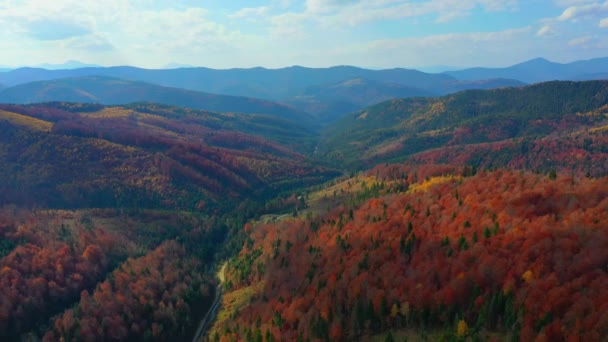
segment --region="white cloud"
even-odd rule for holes
[[[121,31],[126,35],[123,43],[123,48],[131,49],[140,56],[153,56],[158,60],[173,60],[177,59],[194,64],[201,64],[197,58],[206,57],[213,55],[221,56],[222,55],[237,54],[237,51],[250,48],[257,43],[257,37],[244,34],[237,30],[232,30],[208,18],[208,10],[201,8],[188,8],[184,10],[168,9],[157,11],[145,11],[134,13],[129,21],[123,24]]]
[[[271,0],[272,4],[276,5],[282,8],[285,8],[290,6],[293,2],[293,0]]]
[[[130,56],[123,64],[135,59],[139,65],[152,66],[162,65],[178,56],[188,55],[188,61],[197,57],[249,47],[257,42],[255,37],[248,36],[210,19],[208,10],[200,7],[179,6],[179,2],[169,3],[160,1],[140,0],[56,0],[52,1],[40,0],[25,0],[10,2],[0,2],[0,33],[5,41],[9,39],[22,42],[32,39],[40,41],[54,41],[58,44],[48,46],[39,44],[30,53],[41,55],[47,58],[54,54],[42,54],[38,51],[54,47],[66,54],[90,54],[95,59],[100,58],[93,54],[102,51],[116,55],[109,60]],[[69,59],[76,58],[68,55]]]
[[[546,36],[554,34],[554,31],[551,26],[547,25],[543,25],[537,32],[536,35],[539,36]]]
[[[69,49],[82,50],[89,52],[110,52],[115,50],[115,47],[105,38],[98,35],[92,34],[84,36],[73,37],[60,43],[61,47],[65,49]]]
[[[590,43],[592,42],[593,38],[592,36],[581,36],[583,37],[578,37],[570,40],[568,43],[569,46],[574,46],[572,47],[581,46],[586,46]]]
[[[460,25],[464,18],[476,24],[492,19],[493,12],[525,10],[528,2],[513,0],[305,0],[268,0],[257,2],[242,2],[251,7],[227,10],[229,6],[212,1],[175,0],[170,2],[159,0],[0,0],[0,64],[43,62],[62,62],[68,59],[76,59],[99,64],[135,64],[148,67],[161,66],[173,61],[213,67],[256,66],[277,67],[296,64],[314,66],[342,64],[381,67],[439,64],[456,65],[506,65],[529,58],[541,56],[562,61],[608,55],[608,40],[601,35],[601,27],[608,28],[608,0],[542,0],[547,7],[554,6],[563,10],[559,18],[515,20],[513,14],[501,15],[500,27],[510,22],[526,28],[493,32],[450,33],[473,25]],[[422,31],[434,23],[432,31],[442,33],[430,35]],[[593,37],[588,43],[580,39],[587,36]],[[488,29],[480,26],[479,31]]]
[[[340,26],[344,25],[353,26],[371,22],[390,20],[399,20],[409,18],[428,16],[434,17],[436,22],[446,23],[456,18],[469,16],[475,8],[481,8],[488,12],[512,10],[517,9],[518,0],[429,0],[416,2],[403,0],[306,0],[306,13],[312,18],[321,22],[326,26]]]
[[[486,10],[491,11],[498,11],[513,10],[518,8],[518,1],[516,0],[479,0],[479,3],[483,5]]]
[[[41,19],[28,22],[24,22],[22,27],[27,35],[39,40],[59,40],[86,35],[91,32],[89,27],[74,22],[54,20],[55,19]]]
[[[325,14],[358,4],[364,2],[360,0],[307,0],[305,6],[308,12],[318,14]],[[375,1],[369,1],[370,3]]]
[[[590,4],[596,2],[596,0],[558,0],[554,3],[559,7],[569,7],[575,5],[581,5]]]
[[[308,32],[307,23],[310,19],[308,15],[299,13],[292,13],[291,12],[273,16],[270,20],[271,27],[270,28],[270,33],[273,37],[282,38],[286,38],[292,40],[297,40],[305,38],[309,36]]]
[[[270,9],[270,7],[266,6],[260,6],[262,7],[248,8],[243,8],[236,12],[228,16],[231,17],[229,18],[236,19],[262,17],[267,15]]]
[[[306,57],[311,63],[339,64],[365,65],[370,66],[369,61],[373,61],[375,67],[390,66],[405,67],[431,65],[451,65],[455,63],[473,66],[492,66],[513,64],[513,52],[518,50],[517,61],[537,57],[542,45],[534,44],[530,39],[534,32],[530,26],[522,28],[491,32],[455,33],[433,35],[429,36],[388,39],[380,39],[368,42],[345,45],[321,51],[310,51]]]
[[[565,21],[569,20],[574,21],[585,18],[590,17],[597,17],[604,13],[608,12],[608,1],[602,4],[598,2],[581,4],[568,7],[562,13],[557,19],[561,21]]]

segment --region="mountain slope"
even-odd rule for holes
[[[218,205],[236,198],[256,198],[262,201],[282,190],[317,181],[333,174],[325,169],[311,164],[309,160],[294,150],[311,149],[316,135],[300,126],[268,116],[237,114],[222,114],[156,105],[137,105],[122,107],[107,107],[95,105],[54,103],[34,106],[0,106],[0,161],[3,166],[0,171],[0,198],[3,205],[12,203],[48,207],[167,207],[192,208],[199,203]]]
[[[528,83],[532,83],[556,80],[590,80],[596,78],[588,78],[584,75],[604,73],[608,72],[608,58],[601,58],[575,62],[564,64],[552,62],[542,58],[537,58],[505,68],[473,68],[447,72],[443,73],[462,80],[469,80],[499,78],[507,78],[520,80]]]
[[[360,78],[355,78],[336,83],[311,86],[306,89],[303,94],[281,102],[315,115],[322,124],[330,123],[352,112],[392,98],[427,97],[438,96],[436,92],[405,85],[395,82],[383,82]],[[491,80],[461,81],[450,81],[437,86],[441,93],[449,93],[471,88],[480,89],[486,89],[510,86],[517,87],[525,84],[516,80],[496,79]]]
[[[608,81],[589,81],[585,82],[551,82],[520,88],[507,88],[491,90],[467,91],[438,98],[424,98],[391,100],[354,113],[331,125],[325,130],[323,139],[317,148],[318,155],[348,166],[370,166],[382,161],[402,160],[414,154],[439,147],[478,144],[526,137],[533,139],[558,133],[566,134],[580,129],[604,126],[608,112]]]
[[[336,83],[313,86],[308,87],[302,95],[291,98],[282,102],[292,106],[303,110],[316,116],[321,123],[330,123],[353,111],[393,98],[418,97],[431,96],[435,95],[428,91],[391,82],[381,82],[360,78],[356,78]]]
[[[263,100],[241,97],[211,94],[169,87],[165,87],[143,82],[130,81],[106,77],[93,76],[87,77],[72,78],[34,82],[20,85],[0,91],[0,102],[21,104],[58,101],[71,102],[98,103],[112,105],[139,102],[150,102],[222,112],[235,112],[269,114],[289,119],[301,121],[308,121],[312,119],[306,114],[284,105]]]
[[[356,78],[337,83],[325,85],[313,86],[309,87],[304,93],[305,96],[310,96],[324,100],[334,100],[348,102],[362,106],[367,106],[393,98],[418,97],[426,97],[436,95],[428,91],[391,82],[379,82],[360,78]]]
[[[310,150],[316,142],[316,133],[299,124],[269,115],[209,112],[154,104],[136,104],[125,106],[57,102],[35,105],[0,105],[0,263],[0,340],[5,341],[32,340],[43,341],[74,340],[189,340],[211,304],[216,286],[211,274],[216,256],[229,250],[231,244],[240,242],[239,232],[245,220],[265,209],[285,207],[284,197],[288,197],[297,189],[326,181],[338,174],[313,162],[297,151]]]
[[[337,203],[330,207],[278,222],[253,222],[245,227],[249,237],[239,254],[228,263],[223,319],[217,322],[213,334],[224,339],[246,340],[263,334],[275,340],[328,340],[332,341],[389,340],[388,330],[401,330],[408,340],[455,341],[498,341],[571,340],[600,341],[608,334],[607,305],[605,299],[608,294],[608,230],[604,223],[608,216],[608,179],[579,178],[560,175],[549,176],[506,170],[473,172],[467,168],[438,165],[411,167],[396,164],[379,166],[363,174],[312,194],[311,198],[333,197]]]

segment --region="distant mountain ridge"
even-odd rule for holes
[[[319,98],[326,98],[336,100],[350,101],[358,105],[368,105],[381,102],[390,98],[421,97],[435,96],[436,94],[426,90],[408,86],[394,82],[379,82],[362,78],[355,78],[332,84],[307,87],[304,93],[305,96],[313,96]]]
[[[98,67],[74,61],[69,61],[62,65],[48,65],[48,69],[38,68],[21,68],[0,72],[0,83],[8,87],[29,82],[71,77],[92,76],[106,76],[153,83],[161,85],[214,93],[279,100],[283,100],[302,95],[309,87],[342,82],[351,79],[360,78],[382,83],[387,82],[417,88],[441,95],[461,90],[476,89],[493,79],[492,86],[513,86],[514,82],[533,83],[555,80],[578,80],[595,79],[608,73],[608,57],[577,61],[565,64],[553,62],[543,58],[536,58],[504,68],[471,68],[447,71],[440,73],[428,73],[413,69],[398,68],[374,70],[350,66],[337,66],[325,68],[311,68],[296,66],[275,69],[268,69],[260,67],[250,68],[216,69],[201,67],[190,67],[184,64],[170,64],[171,68],[161,69],[144,69],[130,66]]]
[[[0,92],[12,94],[2,101],[25,103],[40,101],[76,101],[99,102],[107,104],[123,104],[132,101],[148,101],[218,111],[234,111],[276,114],[280,112],[284,117],[306,119],[308,113],[316,124],[326,125],[350,113],[392,98],[427,97],[440,96],[470,89],[488,89],[523,86],[527,84],[555,80],[595,80],[608,79],[608,58],[601,58],[564,64],[555,63],[542,58],[537,58],[505,68],[475,68],[439,73],[427,73],[412,69],[397,68],[380,70],[374,70],[348,66],[338,66],[326,68],[311,68],[296,66],[277,69],[256,68],[213,69],[202,67],[182,67],[171,69],[145,69],[127,66],[107,67],[92,67],[58,70],[49,70],[38,68],[22,68],[0,73],[0,84],[6,88],[21,86],[34,82],[46,81],[55,84],[52,89],[42,90],[38,84],[12,90],[5,89]],[[70,90],[59,90],[60,79],[73,78],[101,77],[121,79],[130,82],[146,82],[146,90],[130,87],[115,89],[98,88],[94,93],[72,84]],[[246,97],[255,100],[233,99],[234,104],[221,96],[212,94]],[[31,92],[31,97],[23,98],[16,95],[16,90]],[[208,93],[207,97],[187,91]],[[279,102],[272,105],[263,101]],[[158,87],[152,92],[152,85]]]
[[[219,112],[234,112],[267,114],[297,121],[310,122],[312,119],[308,114],[301,112],[282,104],[274,103],[270,101],[242,97],[212,94],[176,88],[161,86],[144,82],[131,81],[108,77],[94,76],[77,77],[46,81],[40,81],[19,85],[0,91],[0,102],[5,103],[25,104],[56,101],[69,102],[96,103],[108,105],[118,105],[139,102],[151,102]]]
[[[488,79],[495,78],[503,78],[516,79],[528,83],[533,83],[556,80],[587,80],[598,79],[591,75],[604,74],[608,74],[608,57],[586,60],[582,60],[564,64],[553,62],[543,58],[537,58],[508,67],[502,68],[472,68],[461,70],[444,72],[445,75],[449,75],[462,80]],[[589,75],[588,79],[585,75]]]
[[[303,94],[308,87],[341,82],[351,79],[360,78],[378,82],[391,82],[440,94],[448,93],[460,90],[480,87],[479,79],[470,84],[466,81],[459,80],[446,74],[429,74],[416,70],[399,68],[380,70],[371,70],[348,66],[339,66],[327,68],[308,68],[297,66],[279,69],[268,69],[262,68],[218,70],[206,68],[146,69],[124,66],[103,68],[85,68],[70,70],[48,70],[37,68],[21,68],[0,74],[0,83],[8,87],[31,82],[72,77],[93,76],[105,76],[152,83],[167,86],[220,94],[253,97],[274,100],[283,100]],[[513,80],[507,80],[504,85],[513,85]]]

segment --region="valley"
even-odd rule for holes
[[[608,334],[608,231],[605,224],[608,207],[608,81],[547,81],[528,85],[509,77],[465,80],[446,74],[426,74],[406,69],[372,70],[349,67],[318,69],[293,67],[285,69],[210,70],[205,69],[168,71],[121,68],[89,68],[70,70],[35,70],[1,73],[0,115],[0,338],[10,341],[178,341],[191,339],[221,341],[296,341],[420,339],[455,341],[497,340],[600,341]],[[265,97],[236,90],[254,88]],[[229,77],[238,71],[243,83]],[[221,265],[222,282],[216,275]]]

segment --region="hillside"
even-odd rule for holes
[[[383,165],[339,184],[339,188],[319,195],[336,198],[340,204],[273,223],[256,222],[244,226],[249,238],[238,255],[228,262],[224,311],[211,333],[211,338],[247,340],[263,337],[267,340],[326,340],[339,341],[368,340],[374,335],[390,341],[389,330],[413,340],[554,341],[572,340],[601,341],[608,333],[607,307],[608,286],[608,231],[603,223],[607,218],[608,179],[573,178],[561,175],[547,176],[508,170],[475,172],[469,168],[445,166],[408,167],[401,165]]]
[[[380,82],[359,78],[355,78],[336,83],[313,86],[308,87],[301,95],[281,101],[291,106],[303,110],[316,116],[319,122],[324,124],[333,122],[347,114],[359,109],[393,98],[433,96],[432,92],[391,82]]]
[[[268,115],[211,112],[153,104],[136,104],[125,106],[55,102],[35,105],[0,105],[0,304],[0,338],[4,341],[33,340],[190,340],[215,296],[215,281],[209,273],[217,257],[231,252],[234,245],[242,243],[240,229],[246,220],[268,210],[283,210],[292,206],[292,192],[334,178],[338,173],[313,162],[298,151],[310,151],[315,144],[316,134],[295,123]]]
[[[220,311],[205,337],[212,340],[279,341],[435,340],[456,341],[601,341],[608,333],[608,231],[604,223],[608,220],[608,81],[550,82],[520,87],[516,80],[465,81],[442,79],[453,87],[475,83],[482,88],[512,81],[515,87],[466,91],[439,97],[424,97],[428,91],[389,80],[394,74],[377,71],[387,79],[355,77],[326,81],[300,89],[303,82],[292,85],[305,95],[291,98],[319,111],[313,119],[332,121],[349,108],[355,111],[318,132],[314,125],[281,112],[254,112],[254,108],[290,108],[269,101],[210,94],[100,76],[43,81],[13,87],[0,94],[20,89],[36,102],[62,95],[75,102],[0,105],[0,341],[106,340],[141,341],[191,340],[201,320],[220,299]],[[247,109],[222,112],[145,102],[149,100],[240,107]],[[332,71],[342,76],[362,70],[342,66]],[[403,75],[434,84],[426,75],[401,71]],[[123,99],[130,104],[104,105],[106,99]],[[290,72],[306,74],[312,70],[294,67]],[[223,262],[218,280],[211,277]]]
[[[214,251],[224,238],[227,226],[222,222],[195,213],[143,210],[129,215],[116,209],[71,211],[61,210],[25,210],[14,208],[0,210],[0,335],[4,341],[38,340],[47,334],[45,341],[58,341],[52,330],[64,327],[70,330],[62,337],[67,340],[77,335],[91,339],[92,335],[97,339],[138,338],[148,335],[158,340],[177,337],[187,338],[195,328],[196,319],[210,302],[214,280],[203,272],[211,264]],[[112,297],[105,296],[104,290],[112,291]],[[103,312],[103,317],[95,316],[95,312]],[[78,327],[69,324],[78,322]]]
[[[48,102],[56,101],[63,102],[97,103],[109,105],[116,105],[140,102],[150,102],[220,112],[234,112],[264,114],[268,114],[300,122],[309,122],[313,119],[307,114],[284,105],[264,100],[233,96],[211,94],[177,88],[165,87],[143,82],[131,81],[107,77],[92,76],[86,77],[60,79],[49,81],[42,81],[23,84],[6,89],[0,91],[0,103],[22,104]]]
[[[504,68],[473,68],[455,71],[450,71],[443,73],[461,80],[468,80],[500,78],[516,79],[528,83],[533,83],[557,80],[590,80],[599,79],[592,75],[608,72],[608,58],[600,58],[573,62],[564,64],[560,63],[552,62],[543,58],[537,58],[528,61]]]
[[[269,116],[245,114],[223,114],[149,104],[107,107],[99,105],[53,103],[44,105],[20,106],[0,105],[0,160],[3,166],[0,171],[1,203],[60,208],[105,207],[192,208],[203,205],[217,206],[228,203],[233,199],[254,199],[261,201],[276,197],[276,192],[318,181],[333,174],[322,167],[313,165],[306,157],[295,151],[309,151],[314,144],[315,135],[304,127]]]
[[[461,162],[492,167],[505,167],[515,158],[525,159],[532,163],[537,155],[525,153],[535,145],[552,145],[551,141],[562,142],[561,146],[571,145],[570,151],[562,151],[564,155],[577,155],[578,151],[584,150],[587,155],[604,160],[606,156],[602,146],[606,132],[602,127],[607,124],[608,104],[608,81],[589,81],[585,82],[550,82],[519,88],[506,88],[490,90],[468,91],[437,98],[396,99],[385,102],[351,114],[328,127],[316,151],[317,156],[351,167],[369,167],[383,161],[403,161],[415,154],[435,149],[465,150],[469,147],[477,146],[487,151],[487,156],[483,157],[472,153],[443,153],[448,157]],[[558,155],[541,154],[552,161],[537,166],[534,170],[547,171],[554,167],[575,167],[580,170],[586,165],[580,159],[564,165]],[[607,169],[603,168],[596,175],[605,173]]]
[[[305,90],[304,95],[323,100],[330,100],[348,102],[364,107],[390,99],[394,98],[417,97],[429,97],[434,95],[433,93],[420,89],[403,85],[398,83],[380,82],[373,81],[360,78],[356,78],[336,83],[309,87]]]

